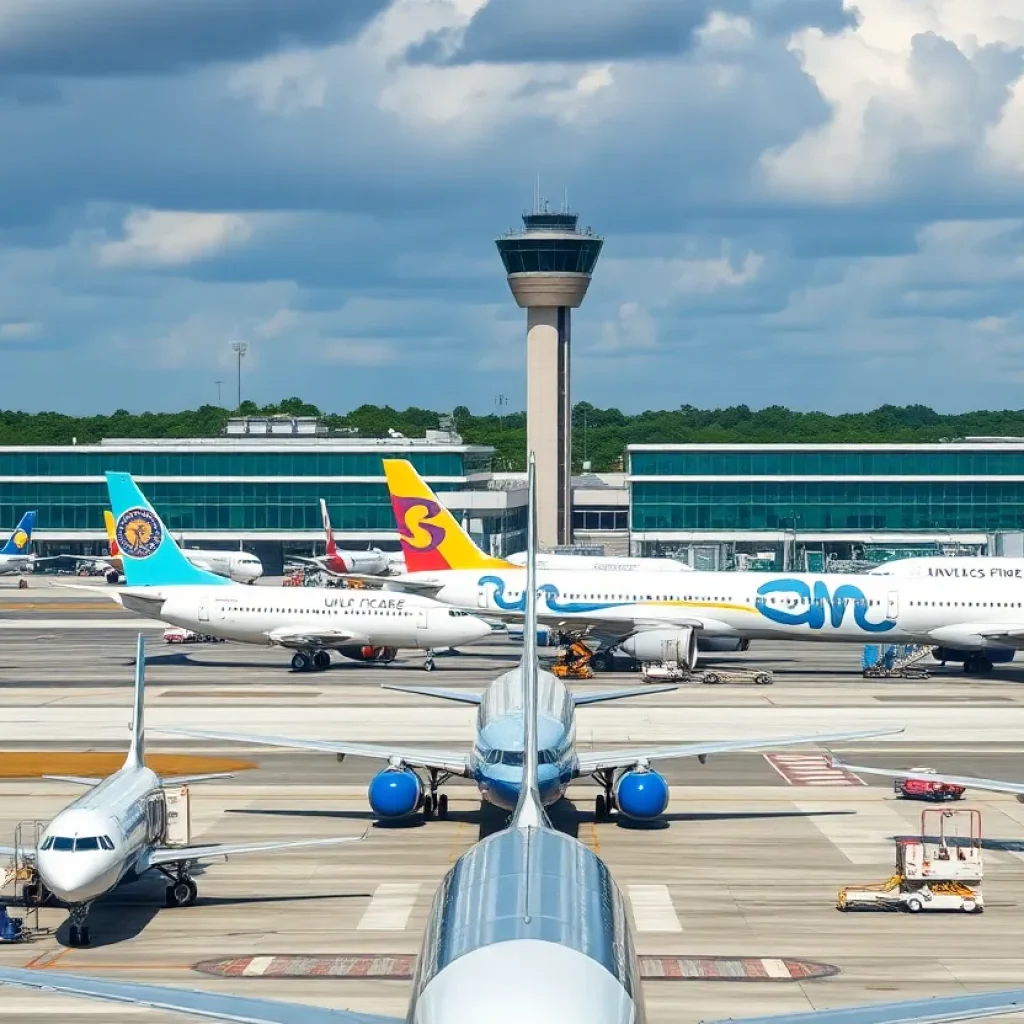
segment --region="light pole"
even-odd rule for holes
[[[237,403],[236,410],[241,408],[241,366],[242,360],[247,351],[247,343],[243,341],[234,341],[231,346],[233,350],[237,355]]]
[[[223,380],[216,380],[215,382],[217,389],[217,402],[219,408],[222,403],[222,388]]]

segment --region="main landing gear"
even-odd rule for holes
[[[322,671],[329,668],[331,661],[329,652],[322,649],[310,652],[300,650],[294,654],[291,663],[292,669],[297,672]]]
[[[435,670],[435,653],[432,649],[428,649],[424,665],[424,671],[431,672]]]
[[[451,773],[430,768],[429,773],[429,793],[424,796],[422,808],[424,819],[436,816],[440,820],[445,820],[448,815],[448,794],[438,794],[439,787],[451,777]]]
[[[165,905],[169,908],[190,906],[195,903],[198,893],[198,887],[189,874],[187,864],[176,864],[173,875],[161,865],[158,869],[171,881],[165,891]]]
[[[70,907],[71,922],[69,932],[68,946],[73,948],[89,946],[90,942],[89,928],[86,922],[91,904],[78,904]]]
[[[972,654],[966,657],[963,664],[963,669],[966,674],[987,674],[993,670],[993,663],[986,655],[980,654]]]
[[[606,821],[610,819],[613,812],[618,809],[613,790],[614,777],[612,769],[602,769],[594,773],[594,778],[603,789],[603,793],[595,797],[595,821]]]

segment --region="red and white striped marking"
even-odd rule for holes
[[[867,784],[863,779],[846,769],[832,767],[827,756],[819,753],[788,753],[763,755],[771,767],[790,785],[803,787],[826,786],[862,786]]]

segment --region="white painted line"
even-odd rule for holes
[[[403,931],[406,926],[421,887],[421,883],[381,883],[376,889],[369,905],[362,916],[357,926],[357,930]]]
[[[892,807],[876,804],[858,805],[855,813],[837,813],[836,805],[813,799],[805,800],[795,799],[791,802],[798,809],[808,815],[807,819],[850,863],[858,865],[874,865],[883,870],[888,867],[890,875],[895,861],[895,836],[915,834],[920,826],[911,823]],[[879,876],[878,881],[887,876]]]
[[[683,930],[675,910],[666,885],[644,885],[634,884],[628,886],[629,899],[632,907],[635,925],[638,932],[670,932],[677,933]]]
[[[273,961],[273,957],[264,956],[254,957],[242,972],[243,976],[260,976],[264,974]]]
[[[761,963],[768,977],[773,978],[791,978],[791,973],[785,962],[779,959],[767,958],[762,958]]]

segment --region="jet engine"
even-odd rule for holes
[[[364,662],[372,662],[389,663],[397,657],[397,648],[391,647],[375,647],[367,645],[351,645],[338,648],[338,653],[349,659]]]
[[[948,647],[935,647],[932,652],[932,656],[936,661],[945,662],[961,663],[977,657],[981,653],[990,663],[1007,663],[1012,661],[1016,652],[1012,649],[995,647],[987,648],[982,652],[966,650]]]
[[[639,820],[651,820],[660,816],[667,808],[669,797],[669,787],[664,777],[654,770],[642,767],[623,772],[617,780],[615,794],[617,806],[620,812],[629,818]]]
[[[692,627],[664,628],[644,630],[633,635],[619,645],[620,649],[627,655],[641,662],[668,661],[677,661],[689,669],[694,668],[697,662],[697,635]]]
[[[698,652],[743,652],[749,650],[750,640],[743,638],[720,636],[702,636],[698,636]]]
[[[383,818],[397,818],[411,813],[419,807],[423,794],[422,782],[416,773],[409,769],[390,767],[375,775],[370,782],[368,790],[368,799],[373,812]]]

